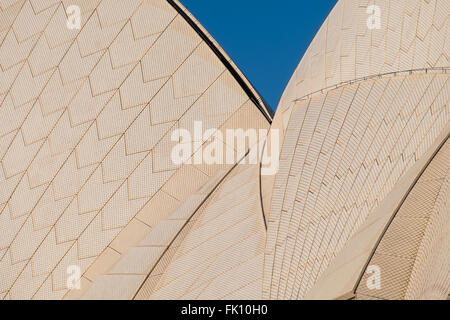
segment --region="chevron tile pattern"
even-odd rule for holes
[[[383,299],[437,299],[447,294],[450,286],[450,279],[448,275],[449,257],[442,253],[449,252],[448,234],[450,218],[449,202],[450,194],[450,144],[448,140],[445,144],[427,167],[401,207],[381,241],[369,264],[379,266],[381,271],[381,290],[370,290],[366,285],[369,273],[365,272],[357,291],[357,299],[360,295]],[[382,285],[389,282],[388,286]]]
[[[204,120],[205,129],[222,127],[240,109],[258,113],[256,107],[246,102],[250,100],[216,56],[187,23],[169,4],[162,0],[120,2],[112,0],[74,1],[82,10],[82,30],[65,29],[67,1],[41,1],[1,4],[2,13],[11,21],[1,27],[3,41],[0,47],[1,82],[0,129],[1,160],[0,181],[0,227],[3,233],[0,246],[0,293],[7,299],[61,299],[67,294],[67,268],[72,265],[80,266],[82,275],[105,251],[121,232],[150,201],[168,197],[174,202],[184,202],[196,190],[207,182],[212,172],[205,172],[195,166],[186,167],[173,164],[170,159],[171,148],[176,142],[171,141],[172,132],[179,127],[190,127],[196,119]],[[153,217],[155,229],[166,220]],[[180,181],[190,181],[180,189]]]
[[[389,193],[398,179],[419,159],[450,120],[449,105],[450,84],[448,75],[442,74],[421,75],[372,80],[339,88],[313,98],[297,102],[292,112],[281,153],[280,170],[275,180],[267,237],[265,275],[265,292],[269,298],[301,298],[312,287],[316,280],[366,218]]]
[[[287,86],[273,120],[259,95],[218,44],[178,1],[154,0],[0,0],[0,299],[299,299],[313,297],[372,299],[445,299],[450,291],[448,218],[449,150],[450,118],[450,2],[446,0],[339,0],[317,34]],[[215,135],[216,129],[224,133],[229,129],[273,130],[253,144],[246,141],[243,155],[237,145]],[[272,152],[279,141],[278,173],[264,177],[260,162],[249,164],[250,153],[263,145]],[[182,163],[172,161],[172,150],[183,140],[178,128],[193,133],[199,120],[204,134],[194,137],[193,147]],[[382,289],[374,293],[365,286],[368,264],[379,265],[383,271]],[[195,161],[217,145],[235,158],[226,164]],[[71,4],[80,7],[81,28],[70,29],[66,25]],[[380,28],[370,29],[366,23],[370,4],[380,8]],[[72,288],[68,281],[73,267],[80,271],[80,288]],[[329,279],[335,274],[348,274],[350,285],[341,279]],[[405,200],[397,209],[394,204],[404,192]],[[323,290],[324,283],[334,283],[334,290]],[[273,141],[274,131],[279,129],[279,140]]]

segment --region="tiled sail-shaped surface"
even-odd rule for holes
[[[378,266],[380,271],[380,287],[375,289],[367,285],[371,272],[365,272],[356,291],[356,298],[361,299],[371,298],[382,299],[445,299],[449,293],[450,285],[449,269],[450,258],[447,254],[450,250],[449,230],[450,216],[450,142],[447,140],[428,166],[408,195],[389,227],[383,236],[368,266]]]
[[[347,242],[379,204],[389,197],[395,185],[417,161],[421,160],[441,134],[447,130],[450,119],[449,39],[450,11],[449,2],[444,0],[366,1],[340,0],[336,5],[317,34],[290,81],[279,104],[271,130],[280,130],[281,157],[279,173],[274,177],[263,178],[262,188],[265,207],[269,208],[263,291],[266,299],[297,299],[305,297]],[[371,5],[376,5],[380,13],[380,27],[369,28],[367,23],[370,14],[374,14]]]
[[[242,116],[255,120],[254,126],[268,127],[268,123],[244,89],[202,37],[170,3],[162,0],[130,1],[101,0],[95,1],[58,1],[28,0],[24,1],[1,1],[0,48],[0,231],[0,297],[7,299],[61,299],[67,294],[67,271],[69,266],[79,266],[84,281],[94,281],[92,274],[102,273],[89,267],[108,266],[106,262],[95,263],[112,253],[122,255],[132,246],[130,237],[120,236],[140,223],[148,229],[159,228],[170,213],[158,208],[174,209],[221,171],[228,172],[233,164],[205,168],[198,165],[177,165],[171,159],[172,148],[177,142],[170,139],[177,128],[192,129],[195,121],[202,121],[203,130],[231,126]],[[81,10],[81,29],[69,30],[66,25],[68,5],[78,5]],[[165,231],[175,234],[180,230],[175,226]],[[202,137],[203,144],[208,137]]]

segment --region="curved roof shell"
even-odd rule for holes
[[[358,234],[373,217],[382,203],[390,199],[403,177],[411,173],[415,165],[423,161],[449,131],[449,99],[450,5],[448,1],[342,1],[338,2],[324,23],[305,54],[289,83],[279,104],[271,129],[281,131],[280,138],[281,152],[279,173],[275,176],[263,179],[264,207],[269,207],[263,295],[269,299],[336,298],[348,295],[355,288],[344,284],[353,272],[360,273],[364,271],[364,262],[357,271],[349,267],[341,275],[335,270],[358,260],[351,254],[349,240],[356,246],[372,235]],[[374,11],[370,7],[375,3],[380,13],[380,28],[368,28],[367,20]]]
[[[448,291],[448,203],[448,139],[450,132],[450,3],[446,0],[339,0],[313,40],[283,94],[272,124],[272,113],[242,73],[208,33],[177,0],[70,0],[0,0],[0,299],[229,299],[446,298]],[[243,154],[210,131],[208,136],[194,137],[195,146],[181,165],[173,162],[172,150],[181,140],[177,128],[193,133],[199,120],[203,130],[252,129],[279,130],[279,141],[258,137],[254,145],[247,143]],[[249,164],[250,152],[265,143],[270,151],[280,143],[279,171],[273,176],[261,176],[261,163]],[[199,164],[194,160],[215,143],[235,157],[232,163]],[[383,289],[373,293],[365,285],[371,265],[381,266]],[[66,28],[66,10],[70,4],[81,8],[81,29]],[[67,279],[73,265],[80,269],[81,290],[70,290]],[[379,13],[379,27],[366,24],[371,15]],[[397,241],[410,236],[406,244]]]

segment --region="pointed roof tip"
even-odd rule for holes
[[[236,65],[229,56],[217,42],[199,22],[178,0],[166,0],[185,20],[209,47],[223,64],[247,95],[260,111],[269,123],[272,123],[274,115],[274,110],[262,97],[244,74]]]

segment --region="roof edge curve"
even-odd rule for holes
[[[242,88],[249,98],[257,107],[267,120],[271,124],[275,113],[272,108],[268,105],[241,70],[237,66],[232,60],[231,58],[218,43],[199,22],[178,0],[166,0],[185,20],[201,38],[205,42],[226,68]]]

